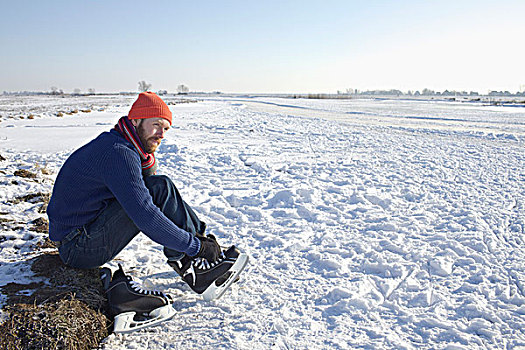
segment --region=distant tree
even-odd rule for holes
[[[189,88],[183,84],[182,84],[177,87],[177,92],[180,94],[184,94],[189,92]]]
[[[90,95],[94,95],[95,93],[95,89],[94,88],[90,88],[89,87],[88,92]]]
[[[79,95],[81,93],[81,89],[77,88],[75,88],[73,92],[74,95]]]
[[[143,81],[139,81],[138,84],[138,88],[139,92],[143,92],[147,91],[151,88],[151,84],[146,83],[148,82]]]
[[[51,89],[51,94],[54,95],[63,95],[64,93],[62,89],[58,89],[57,87],[53,86],[49,89]]]

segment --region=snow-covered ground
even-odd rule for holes
[[[110,335],[103,349],[353,349],[525,349],[525,108],[433,101],[377,100],[312,100],[268,98],[213,98],[193,103],[172,105],[174,123],[158,153],[160,173],[170,176],[221,243],[235,243],[252,257],[240,281],[218,301],[204,302],[177,278],[166,263],[160,247],[141,234],[110,265],[114,270],[119,262],[140,282],[175,295],[176,318],[150,330],[123,336]],[[31,247],[42,235],[28,231],[26,224],[39,216],[38,204],[9,202],[20,195],[50,191],[58,169],[72,151],[111,126],[128,111],[134,97],[121,97],[101,107],[96,95],[81,101],[94,106],[91,111],[55,117],[64,100],[56,97],[43,108],[54,112],[44,113],[38,98],[23,102],[17,114],[27,115],[32,107],[40,113],[34,120],[3,118],[0,127],[0,153],[3,157],[0,186],[0,218],[9,220],[0,241],[0,285],[13,281],[25,282],[33,277],[19,262],[34,255]],[[12,174],[21,167],[39,173],[36,179],[19,178]],[[2,106],[18,104],[17,97],[0,97]]]

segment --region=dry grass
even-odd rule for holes
[[[32,193],[22,196],[17,197],[6,202],[13,204],[18,204],[23,202],[34,203],[42,202],[42,205],[38,210],[39,213],[45,213],[49,202],[51,197],[51,193],[48,193],[39,192],[35,193]]]
[[[51,193],[41,193],[41,200],[43,203],[41,207],[39,208],[38,212],[41,213],[45,213],[47,209],[49,202],[51,198]]]
[[[8,320],[0,325],[0,333],[6,336],[0,338],[0,349],[14,350],[29,349],[55,349],[84,350],[96,348],[101,340],[107,337],[110,322],[105,313],[107,303],[99,275],[98,269],[81,270],[65,266],[56,253],[43,254],[31,260],[31,269],[37,276],[45,278],[49,283],[35,282],[28,284],[22,284],[10,283],[0,288],[2,293],[8,297],[7,306],[4,310],[9,314]]]
[[[9,203],[16,204],[23,202],[27,202],[34,203],[32,202],[42,201],[42,198],[47,195],[41,192],[36,192],[38,193],[32,193],[22,196],[15,197],[14,199],[8,201]]]
[[[44,240],[42,240],[36,244],[36,247],[39,249],[48,249],[58,248],[57,243],[53,241],[46,237]]]
[[[106,299],[101,280],[99,277],[99,269],[76,269],[66,266],[60,259],[57,253],[43,254],[33,259],[31,269],[36,275],[48,278],[55,294],[66,294],[73,293],[77,299],[85,303],[94,310],[103,310],[106,306]]]
[[[92,349],[98,346],[100,340],[107,336],[105,317],[91,309],[86,305],[72,296],[68,298],[41,305],[20,304],[7,307],[6,311],[10,314],[9,320],[0,326],[0,332],[5,336],[0,339],[0,348],[8,350],[35,349],[58,349],[77,350]]]
[[[52,175],[53,172],[48,169],[45,165],[42,165],[38,163],[35,164],[35,169],[45,175]]]
[[[48,221],[44,218],[37,218],[37,219],[31,222],[32,223],[32,227],[29,228],[29,230],[41,233],[48,233]]]
[[[33,179],[37,177],[37,174],[34,173],[24,169],[19,169],[14,172],[14,175],[20,177]]]

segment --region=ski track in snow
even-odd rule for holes
[[[321,101],[262,98],[245,100],[221,98],[173,106],[174,124],[158,152],[159,172],[172,178],[183,196],[222,243],[236,244],[252,258],[240,280],[219,301],[203,302],[167,266],[160,247],[141,234],[109,266],[114,270],[118,263],[146,286],[163,289],[175,296],[176,318],[149,330],[127,335],[110,335],[102,349],[189,348],[222,349],[437,349],[511,349],[525,347],[525,277],[524,273],[525,189],[525,110],[518,108],[500,108],[419,101]],[[27,121],[3,120],[0,126],[0,143],[3,168],[0,213],[22,226],[40,215],[31,203],[12,204],[7,201],[22,194],[51,190],[53,177],[72,150],[108,128],[130,108],[125,105],[62,120],[63,125],[88,125],[89,134],[66,142],[67,148],[57,153],[31,148],[32,139],[24,139],[28,124],[43,125],[57,119],[49,117]],[[6,238],[0,244],[0,284],[35,279],[22,261],[33,255],[31,245],[42,236],[23,228],[3,233]],[[14,170],[21,168],[34,169],[35,161],[55,173],[33,181],[16,178],[17,186],[12,184]],[[53,136],[60,130],[41,129]]]

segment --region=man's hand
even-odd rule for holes
[[[205,236],[197,236],[201,243],[201,247],[198,253],[195,257],[199,257],[204,258],[210,262],[214,262],[218,260],[221,254],[221,249],[213,235],[209,235]]]

